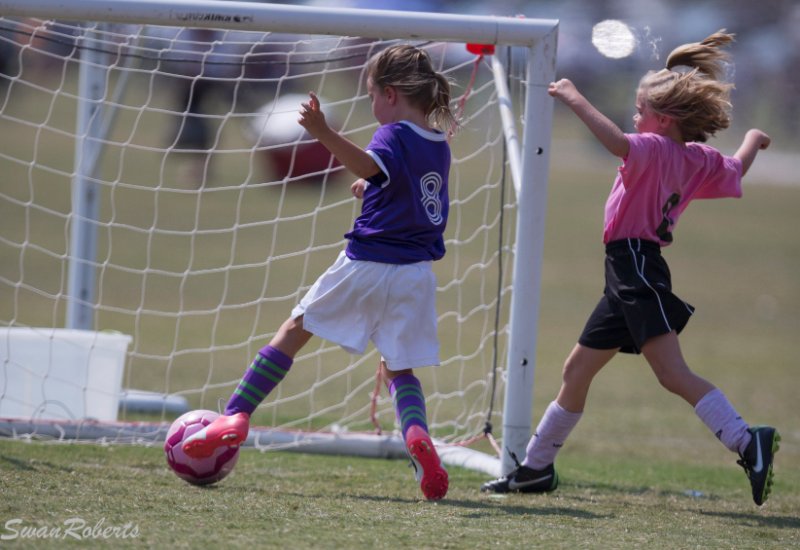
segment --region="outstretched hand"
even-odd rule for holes
[[[753,128],[746,133],[742,143],[734,155],[737,158],[742,162],[742,175],[746,174],[755,159],[758,151],[767,149],[771,143],[771,139],[769,135],[759,129]]]
[[[568,79],[564,78],[550,84],[548,88],[548,94],[566,103],[568,103],[581,95],[574,84]]]
[[[343,165],[351,172],[358,177],[367,178],[377,174],[381,169],[367,152],[329,126],[321,109],[319,99],[314,92],[309,92],[309,101],[301,103],[298,122],[308,132],[310,136],[317,140]]]
[[[629,151],[629,143],[622,130],[612,121],[598,110],[586,99],[569,79],[561,79],[550,84],[548,88],[549,95],[560,100],[574,112],[609,152],[619,158],[625,158]]]
[[[758,129],[752,129],[748,131],[748,133],[753,141],[755,146],[760,150],[764,150],[768,148],[771,143],[771,139],[769,135],[762,131]]]
[[[301,103],[300,116],[298,123],[307,130],[312,137],[318,138],[320,133],[328,128],[325,116],[320,107],[320,103],[318,98],[314,92],[309,92],[310,98],[308,102]]]

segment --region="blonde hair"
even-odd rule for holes
[[[724,28],[700,42],[687,44],[675,48],[668,56],[665,69],[647,73],[640,81],[639,90],[647,104],[655,112],[675,119],[684,141],[704,142],[718,131],[729,127],[731,116],[730,93],[734,85],[723,81],[725,74],[725,63],[730,57],[722,49],[734,41],[734,35],[725,33]]]
[[[367,73],[377,87],[382,88],[389,86],[396,88],[399,93],[406,97],[411,105],[422,110],[430,124],[449,134],[458,128],[458,122],[450,107],[451,93],[449,80],[442,74],[435,71],[429,54],[422,49],[409,45],[396,45],[383,50],[371,58],[368,64]]]

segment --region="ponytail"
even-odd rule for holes
[[[734,35],[725,33],[723,29],[709,36],[701,42],[688,44],[677,47],[669,54],[666,64],[667,69],[683,66],[692,68],[714,80],[721,80],[724,76],[724,63],[729,59],[729,55],[722,49],[734,41]]]
[[[440,73],[434,73],[433,96],[430,112],[425,114],[430,118],[434,125],[446,133],[451,134],[457,130],[459,123],[450,107],[451,97],[451,90],[450,83],[446,77]]]
[[[665,70],[647,73],[640,82],[639,88],[648,104],[655,112],[673,118],[679,127],[683,140],[704,142],[718,131],[729,127],[731,110],[730,93],[734,85],[724,81],[725,70],[729,55],[722,49],[734,41],[734,35],[720,30],[700,42],[687,44],[675,48],[668,56]]]

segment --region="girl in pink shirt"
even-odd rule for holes
[[[665,70],[647,73],[641,80],[636,94],[635,134],[626,134],[599,111],[566,78],[551,84],[548,92],[571,108],[609,152],[623,160],[606,203],[603,238],[606,248],[604,293],[564,365],[562,386],[556,399],[550,403],[529,443],[524,461],[505,476],[482,485],[482,492],[545,492],[555,489],[559,480],[553,465],[556,454],[580,418],[593,377],[619,352],[643,354],[662,386],[693,406],[697,415],[729,450],[737,453],[751,484],[754,502],[760,506],[768,497],[772,482],[772,462],[780,437],[774,427],[749,427],[719,389],[690,370],[681,353],[678,336],[694,310],[673,293],[669,269],[659,250],[673,241],[673,229],[685,208],[696,198],[741,197],[741,180],[760,150],[771,144],[769,136],[756,128],[748,131],[734,156],[727,156],[702,142],[730,125],[730,91],[733,86],[721,80],[727,54],[721,49],[733,41],[733,35],[720,31],[700,42],[679,46],[669,55]]]

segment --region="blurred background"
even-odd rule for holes
[[[324,7],[344,7],[556,19],[560,21],[557,76],[570,78],[597,107],[626,131],[633,131],[634,89],[645,71],[662,69],[670,51],[678,45],[698,41],[721,28],[736,34],[736,41],[730,49],[732,60],[727,74],[736,87],[733,93],[733,126],[719,135],[716,146],[728,153],[732,153],[746,130],[755,126],[764,130],[773,137],[773,145],[765,156],[767,161],[756,163],[753,174],[760,181],[788,185],[796,183],[794,175],[800,171],[800,158],[793,154],[798,150],[800,127],[800,3],[796,0],[640,0],[493,0],[480,2],[473,0],[308,0],[293,3],[276,0],[272,3],[297,4]],[[592,43],[593,26],[605,20],[618,20],[626,24],[633,35],[634,47],[630,54],[618,59],[602,55]],[[559,118],[554,133],[557,143],[574,145],[590,136],[568,116]],[[0,73],[14,74],[19,36],[10,33],[11,40],[0,40]],[[179,136],[175,145],[179,148],[209,148],[208,136],[197,130],[189,140]],[[186,99],[189,114],[200,110],[201,98],[214,92],[201,89],[202,80],[195,83],[192,100]],[[53,54],[67,54],[71,47],[67,35],[61,35],[58,39],[38,45],[53,50]],[[201,51],[204,39],[210,42],[220,37],[191,37],[187,34],[179,36],[183,40],[196,40]],[[224,46],[216,45],[215,54],[227,55]],[[556,105],[556,116],[565,112],[563,106]],[[206,66],[207,76],[219,76],[209,73],[215,64]],[[183,51],[180,55],[201,55]],[[186,132],[194,129],[187,123]]]
[[[698,41],[721,28],[736,34],[737,40],[730,49],[732,60],[729,74],[736,86],[733,95],[733,127],[720,135],[716,145],[731,154],[745,131],[752,127],[761,128],[771,135],[774,144],[753,170],[758,180],[778,184],[794,184],[800,169],[800,158],[797,154],[800,130],[800,3],[795,0],[643,0],[502,0],[487,1],[433,0],[342,0],[308,2],[312,5],[459,13],[477,15],[520,15],[531,18],[559,19],[558,76],[570,78],[597,107],[626,131],[633,131],[634,91],[639,79],[646,71],[662,69],[670,51],[678,45]],[[618,19],[630,27],[636,39],[636,47],[630,56],[619,60],[605,57],[591,43],[593,25],[608,19]],[[585,133],[574,133],[566,120],[567,127],[555,128],[555,139],[590,137]],[[564,107],[557,105],[557,116]]]

